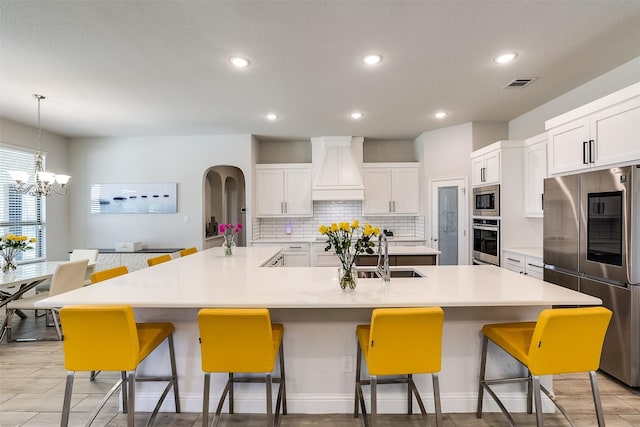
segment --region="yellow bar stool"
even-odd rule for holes
[[[118,389],[122,387],[123,410],[127,415],[127,426],[134,426],[135,402],[135,383],[145,381],[168,381],[166,386],[150,417],[148,424],[152,424],[163,401],[172,386],[176,413],[180,413],[180,407],[178,385],[173,340],[174,325],[170,323],[136,323],[132,307],[125,305],[84,305],[63,307],[59,312],[64,332],[64,357],[67,374],[61,423],[63,427],[68,425],[74,376],[75,371],[85,371],[100,370],[121,372],[121,378],[104,397],[89,419],[86,425],[90,425],[108,400]],[[171,369],[171,374],[166,376],[142,377],[135,374],[140,363],[166,339],[168,341]]]
[[[182,257],[196,253],[197,253],[197,248],[195,247],[190,247],[192,248],[187,248],[180,251],[179,250],[180,257]]]
[[[371,325],[357,325],[356,332],[358,343],[354,411],[354,418],[358,418],[358,403],[360,403],[365,426],[375,426],[377,411],[377,384],[406,383],[408,391],[407,414],[413,414],[412,399],[414,394],[426,423],[427,412],[413,379],[413,374],[431,374],[432,378],[435,408],[436,425],[441,426],[442,422],[438,374],[441,368],[442,336],[444,313],[440,307],[430,307],[426,308],[400,308],[376,309],[372,312]],[[371,419],[369,424],[361,385],[371,385]],[[361,380],[361,360],[364,356],[371,380]],[[378,379],[378,376],[397,376],[406,374],[406,378]]]
[[[483,391],[486,389],[488,393],[496,402],[512,426],[517,425],[490,385],[523,382],[528,384],[527,400],[528,404],[528,413],[532,413],[532,394],[535,401],[537,427],[543,425],[543,414],[541,396],[541,389],[571,424],[575,425],[566,410],[560,405],[546,388],[540,384],[540,376],[581,372],[589,372],[598,425],[605,426],[597,383],[596,371],[599,367],[602,348],[606,331],[612,315],[611,311],[603,307],[588,307],[582,308],[549,309],[542,311],[536,322],[522,322],[485,325],[482,330],[483,338],[477,413],[478,418],[482,418]],[[529,370],[527,377],[498,379],[485,379],[488,341],[492,342],[514,358]]]
[[[125,265],[112,268],[95,272],[90,275],[90,280],[91,284],[95,284],[115,277],[123,275],[128,274],[128,269]],[[91,371],[90,376],[90,381],[94,381],[100,372],[101,371]]]
[[[165,254],[156,257],[150,258],[147,259],[147,263],[149,267],[166,262],[171,261],[172,258],[170,254]]]
[[[90,277],[91,283],[93,284],[123,275],[128,274],[128,268],[125,266],[119,266],[114,268],[98,271],[91,274]]]
[[[284,328],[283,324],[272,324],[268,309],[202,309],[198,314],[202,363],[204,373],[204,389],[202,423],[203,427],[208,427],[210,383],[210,373],[228,373],[228,379],[218,404],[212,426],[217,425],[226,396],[229,393],[229,415],[234,413],[233,391],[235,383],[258,382],[266,382],[266,423],[271,426],[279,425],[281,403],[283,416],[287,414],[283,340]],[[272,399],[272,383],[279,383],[274,417]],[[280,378],[271,377],[279,354]],[[234,373],[253,374],[264,374],[261,378],[251,376],[239,378],[234,376]]]

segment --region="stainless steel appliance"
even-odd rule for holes
[[[490,219],[474,218],[472,227],[473,233],[473,250],[472,252],[473,264],[487,264],[500,265],[500,229],[499,220],[495,219]]]
[[[598,297],[614,314],[606,336],[601,359],[601,369],[631,386],[640,386],[640,171],[640,165],[636,165],[546,179],[544,185],[544,225],[543,252],[545,267],[543,280]]]
[[[496,217],[500,215],[500,185],[492,185],[490,186],[477,187],[473,189],[473,201],[474,205],[473,212],[473,216],[494,216]]]

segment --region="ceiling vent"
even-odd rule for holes
[[[520,79],[515,79],[502,88],[505,89],[520,89],[525,87],[532,83],[532,82],[536,80],[536,78],[524,78]]]

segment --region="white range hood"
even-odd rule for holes
[[[312,188],[312,200],[325,201],[350,200],[364,200],[364,186],[361,172],[363,159],[363,137],[341,136],[331,136],[325,137],[311,138],[312,148],[313,181]]]

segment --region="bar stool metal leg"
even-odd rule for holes
[[[486,363],[487,358],[488,338],[485,336],[483,336],[481,355],[481,362],[479,383],[478,394],[478,398],[476,415],[477,419],[482,417],[483,403],[483,397],[484,389],[483,382],[485,381]]]
[[[172,376],[172,380],[171,380],[174,393],[174,400],[176,414],[181,412],[179,394],[178,379],[176,363],[173,337],[173,333],[168,336],[168,340],[170,359],[171,368]]]
[[[274,419],[272,403],[272,377],[271,373],[265,374],[266,392],[266,426],[274,426]]]
[[[540,380],[538,376],[532,375],[533,393],[535,402],[536,418],[536,423],[538,427],[543,426],[543,414],[541,396],[540,384]]]
[[[377,376],[371,374],[370,378],[371,394],[371,406],[370,413],[371,411],[371,416],[370,427],[376,427],[377,407]]]
[[[442,422],[441,404],[440,400],[439,377],[437,373],[432,373],[432,378],[434,397],[435,410],[436,422],[436,426],[439,427],[443,425]]]
[[[603,413],[597,380],[596,373],[595,371],[589,371],[589,374],[591,385],[594,402],[598,424],[599,427],[605,427],[605,422],[604,418]]]
[[[134,427],[135,407],[135,371],[127,371],[128,394],[129,394],[128,398],[128,402],[127,425],[129,427]]]
[[[74,372],[72,371],[67,372],[67,373],[63,403],[62,415],[61,422],[61,427],[67,427],[69,419],[70,407],[72,392],[74,376]]]
[[[209,404],[210,390],[210,374],[205,372],[204,377],[203,403],[202,418],[202,427],[208,427]]]

